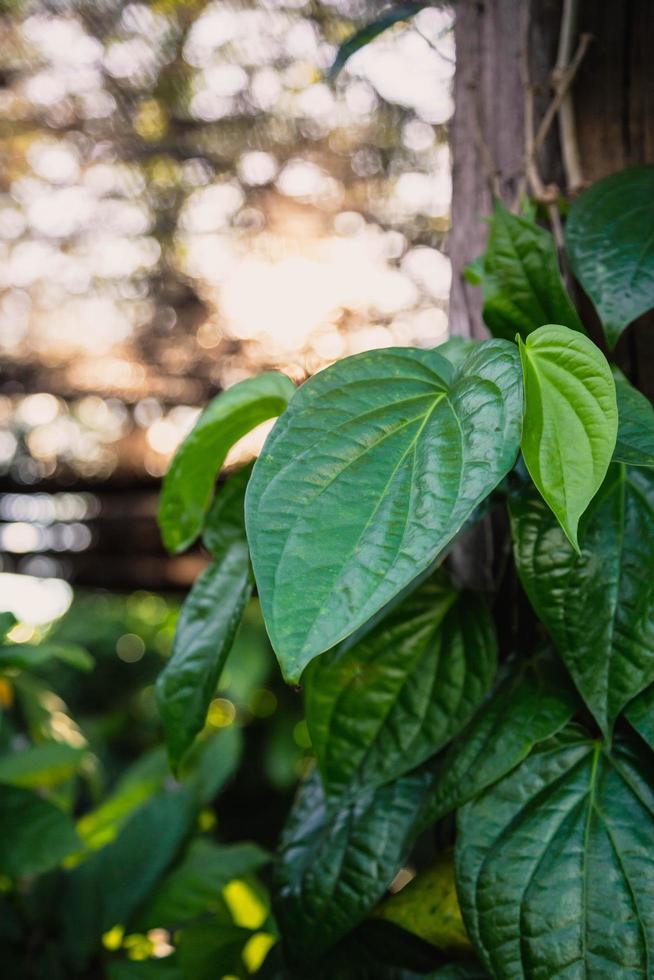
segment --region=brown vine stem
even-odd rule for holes
[[[556,95],[548,107],[538,128],[534,142],[534,153],[538,153],[543,145],[556,114],[562,109],[570,88],[586,53],[588,47],[594,36],[585,32],[581,37],[573,59],[561,74],[557,76],[553,72],[553,79],[558,78],[555,82]],[[578,160],[578,151],[576,147],[576,130],[573,137],[574,148],[571,153],[572,158]],[[579,186],[583,181],[579,166],[575,174]],[[568,134],[568,151],[570,154],[570,140]],[[573,171],[576,166],[573,162]]]
[[[572,65],[572,54],[578,18],[579,0],[564,0],[557,57],[552,79],[557,95],[564,91],[558,107],[559,129],[563,162],[569,192],[574,192],[584,184],[579,153],[574,114],[574,108],[570,91],[570,83],[563,89],[566,74]]]

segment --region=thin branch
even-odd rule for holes
[[[585,32],[581,37],[573,59],[563,72],[557,85],[555,96],[549,105],[538,128],[534,142],[534,153],[538,154],[542,147],[555,117],[561,106],[570,88],[588,48],[593,39],[593,35]]]
[[[583,185],[583,178],[576,132],[573,104],[569,84],[558,110],[560,138],[563,162],[569,192],[573,192]],[[553,83],[557,93],[563,85],[565,75],[572,58],[573,47],[578,18],[579,0],[564,0],[557,58],[553,76]]]

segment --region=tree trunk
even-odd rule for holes
[[[521,192],[527,190],[526,163],[528,91],[532,91],[535,128],[539,123],[552,96],[552,70],[556,64],[564,8],[576,13],[571,47],[574,51],[583,32],[593,37],[570,91],[582,181],[586,184],[630,165],[654,161],[654,73],[651,63],[651,40],[654,35],[654,0],[458,0],[456,7],[456,41],[455,112],[452,129],[453,193],[450,251],[453,267],[450,315],[451,332],[476,338],[487,335],[481,317],[481,291],[463,280],[463,267],[483,251],[487,233],[482,219],[491,212],[493,196],[499,196],[508,207],[515,207]],[[579,189],[568,187],[557,125],[554,124],[537,161],[544,184],[555,183],[564,195]],[[628,345],[631,349],[618,352],[622,360],[654,356],[654,329],[633,331]]]

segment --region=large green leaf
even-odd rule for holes
[[[68,816],[51,803],[26,788],[0,784],[0,873],[6,875],[22,875],[37,874],[50,870],[80,846],[72,821]]]
[[[615,382],[619,420],[617,439],[613,457],[617,461],[639,466],[654,467],[654,408],[647,397],[630,384],[616,366],[612,367]]]
[[[654,751],[654,684],[651,684],[640,693],[626,708],[625,715],[629,722],[649,746]]]
[[[204,411],[193,429],[178,449],[164,480],[158,511],[158,519],[164,543],[170,551],[179,552],[190,546],[202,530],[206,514],[212,500],[215,480],[229,450],[238,440],[259,424],[283,412],[295,390],[290,378],[277,372],[268,372],[236,384],[217,396]]]
[[[515,464],[522,418],[522,388],[516,347],[504,341],[489,341],[470,352],[456,371],[437,351],[393,348],[366,353],[340,361],[303,385],[272,432],[254,468],[246,498],[247,528],[259,593],[268,631],[287,680],[297,681],[307,663],[364,624],[430,566],[474,510]]]
[[[438,773],[424,805],[421,823],[427,826],[458,808],[508,773],[526,757],[535,745],[555,734],[570,721],[578,707],[577,699],[561,667],[544,654],[518,664],[514,663],[467,727],[446,751],[439,763]]]
[[[575,274],[592,300],[600,316],[609,345],[614,346],[625,327],[638,317],[654,307],[654,166],[642,166],[614,174],[594,184],[573,203],[566,225],[566,242]]]
[[[524,378],[525,414],[521,448],[528,470],[538,489],[556,516],[573,546],[578,549],[577,533],[579,520],[604,479],[615,447],[618,423],[615,386],[609,365],[600,350],[586,337],[563,326],[549,324],[540,328],[519,343]]]
[[[424,2],[401,3],[391,6],[376,19],[357,31],[340,46],[335,59],[329,71],[329,78],[333,81],[353,54],[368,44],[378,36],[399,22],[409,20],[428,5],[426,1]]]
[[[527,218],[511,214],[502,204],[497,203],[491,220],[487,249],[482,261],[474,267],[481,281],[483,292],[483,318],[494,336],[514,340],[517,331],[523,339],[538,328],[549,323],[560,323],[575,331],[585,332],[582,324],[561,279],[556,245],[550,233]]]
[[[50,788],[72,777],[78,770],[88,751],[86,748],[59,742],[47,742],[40,745],[31,746],[21,751],[0,755],[0,782],[30,788]]]
[[[306,712],[311,739],[325,787],[332,797],[356,781],[369,786],[381,785],[410,770],[435,753],[469,720],[491,683],[496,667],[496,642],[493,623],[482,601],[470,595],[457,593],[441,581],[430,580],[354,647],[330,651],[313,663],[307,679]]]
[[[301,787],[282,837],[280,855],[276,870],[276,914],[285,940],[294,958],[304,962],[315,961],[366,916],[382,897],[405,858],[416,831],[417,815],[432,777],[430,769],[422,768],[380,788],[364,788],[347,798],[331,803],[326,800],[318,773],[314,770]]]
[[[255,844],[245,843],[230,845],[219,845],[202,837],[192,841],[180,862],[171,870],[137,918],[134,927],[143,932],[156,927],[177,927],[205,912],[212,911],[225,885],[231,880],[256,871],[269,861],[269,855]]]
[[[538,747],[522,765],[460,812],[456,854],[458,892],[469,934],[493,977],[507,980],[542,977],[595,978],[645,978],[651,976],[650,951],[654,942],[654,880],[650,872],[654,829],[653,767],[648,748],[619,738],[611,751],[572,728]]]
[[[156,683],[157,699],[172,767],[176,771],[183,756],[205,724],[208,708],[252,590],[247,542],[236,540],[196,580],[181,609],[174,638],[171,657]]]
[[[648,572],[654,550],[654,476],[647,470],[628,469],[615,463],[584,519],[581,552],[576,554],[538,496],[528,489],[512,497],[510,504],[515,556],[519,574],[534,609],[545,624],[581,694],[603,731],[608,735],[615,719],[627,703],[654,679],[654,580]]]

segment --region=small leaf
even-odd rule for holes
[[[0,874],[15,876],[39,874],[52,869],[80,846],[71,819],[53,804],[28,789],[10,785],[0,785],[0,824],[2,831],[0,838]]]
[[[218,845],[202,837],[192,841],[180,862],[169,872],[135,922],[135,929],[145,932],[156,927],[177,927],[212,909],[220,898],[224,886],[233,879],[255,872],[270,860],[269,855],[255,844],[245,843],[230,845]]]
[[[612,367],[615,382],[619,420],[617,440],[613,458],[617,461],[637,466],[654,466],[654,409],[647,397],[631,385],[617,367]]]
[[[0,755],[0,782],[30,788],[51,788],[72,777],[78,770],[87,753],[87,748],[74,746],[59,742],[49,742],[40,745],[32,746],[21,751]]]
[[[649,872],[651,844],[654,839],[654,798],[650,752],[632,739],[619,738],[611,751],[572,728],[538,747],[518,768],[460,811],[456,852],[457,887],[466,926],[479,955],[493,977],[520,980],[537,977],[649,977],[649,951],[654,930],[654,890]]]
[[[540,328],[519,343],[523,369],[525,396],[525,415],[522,439],[522,452],[528,470],[539,491],[556,516],[573,546],[578,550],[577,532],[579,520],[599,488],[606,474],[616,442],[618,422],[615,386],[608,363],[597,347],[587,338],[563,326],[550,324]]]
[[[510,507],[515,559],[520,578],[534,609],[547,628],[578,689],[605,734],[609,736],[615,719],[627,703],[654,679],[654,580],[643,570],[649,567],[654,549],[654,474],[646,470],[628,470],[616,463],[610,469],[605,482],[584,518],[581,552],[576,554],[537,494],[531,488],[511,496]]]
[[[354,33],[345,43],[340,46],[336,58],[329,71],[328,78],[333,81],[353,54],[368,44],[378,36],[399,22],[409,20],[427,6],[427,2],[414,2],[395,5],[386,10],[381,16]]]
[[[422,871],[398,893],[387,898],[374,912],[374,916],[391,922],[444,951],[470,951],[470,942],[464,927],[456,892],[452,855],[446,854],[430,867]]]
[[[514,465],[520,434],[523,402],[516,346],[503,341],[488,341],[471,351],[456,371],[437,351],[395,348],[374,351],[343,360],[305,382],[276,426],[255,466],[246,497],[246,522],[261,604],[269,633],[287,681],[297,682],[306,663],[362,626],[429,568],[475,509]]]
[[[432,579],[355,646],[327,652],[315,662],[307,679],[307,723],[325,787],[332,797],[356,781],[367,786],[383,785],[413,768],[440,749],[469,719],[490,686],[496,667],[496,642],[493,623],[482,601],[470,595],[458,595],[450,587]]]
[[[560,323],[575,331],[585,332],[582,324],[562,281],[555,242],[550,233],[537,225],[527,217],[515,216],[498,202],[491,220],[487,249],[482,261],[477,260],[472,273],[481,281],[483,289],[483,318],[494,336],[513,341],[517,331],[523,339],[546,323]]]
[[[197,579],[181,609],[174,638],[171,657],[156,684],[157,699],[172,767],[176,770],[183,756],[205,724],[207,711],[252,590],[247,543],[242,539],[233,542]]]
[[[213,495],[215,481],[230,448],[242,437],[259,424],[283,412],[295,390],[290,378],[277,372],[267,372],[237,384],[218,395],[203,412],[192,431],[183,442],[174,457],[164,481],[159,503],[158,520],[165,546],[172,552],[179,552],[190,546],[201,532]]]
[[[283,834],[275,878],[276,892],[275,912],[283,935],[294,958],[303,962],[319,961],[326,951],[361,922],[382,897],[404,860],[416,832],[416,816],[431,780],[430,770],[419,769],[382,788],[364,788],[354,795],[331,804],[326,800],[317,771],[310,774],[300,789]]]
[[[505,676],[467,727],[439,760],[438,774],[425,802],[421,825],[428,826],[458,808],[508,773],[526,757],[535,745],[557,733],[571,720],[579,706],[564,671],[546,655],[540,655],[521,664],[511,672],[505,669]]]
[[[566,224],[565,237],[574,273],[596,307],[609,345],[613,347],[624,329],[634,320],[654,307],[654,166],[642,166],[616,173],[594,184],[574,201]]]

